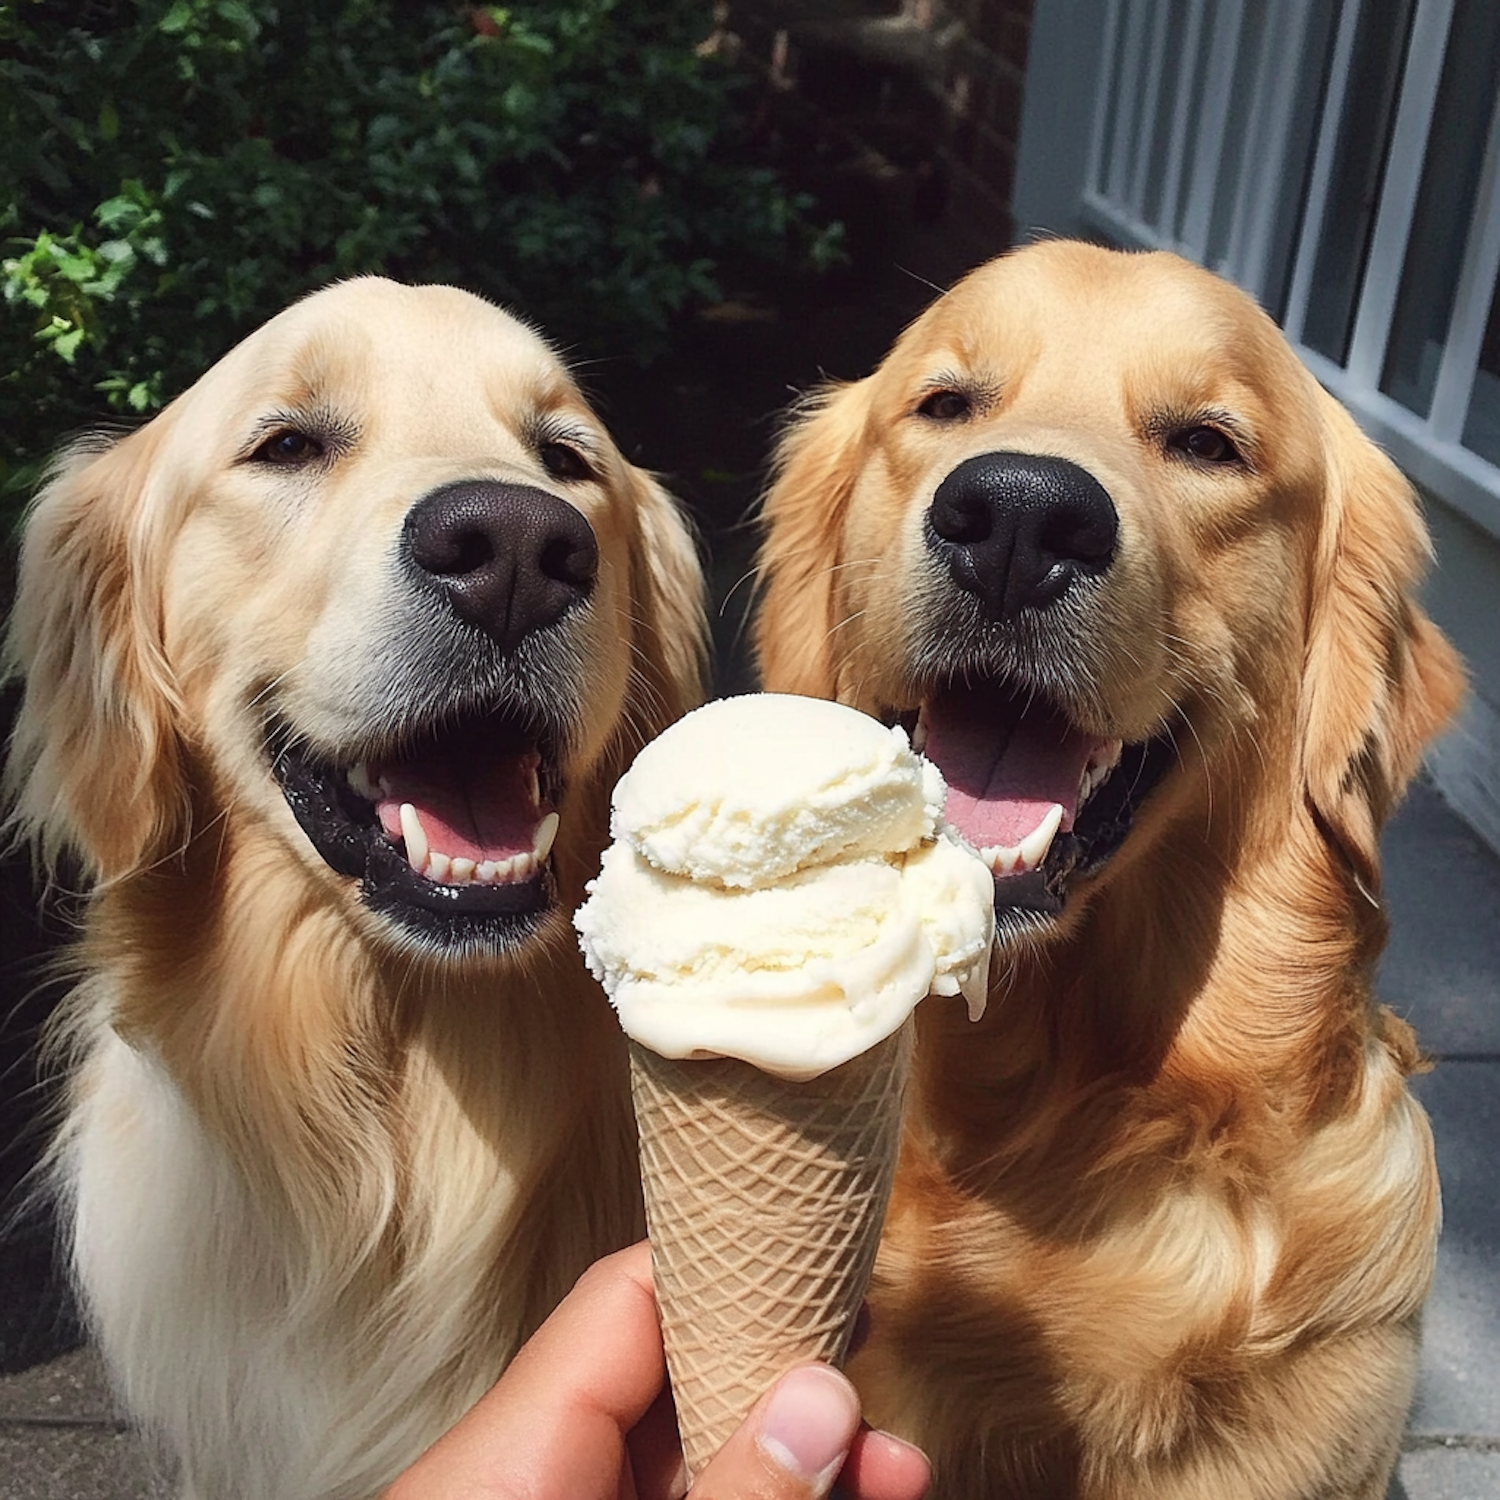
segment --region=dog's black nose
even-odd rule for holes
[[[404,536],[406,554],[424,580],[440,589],[461,619],[486,631],[508,651],[530,632],[551,624],[590,592],[598,570],[598,544],[589,522],[572,504],[531,486],[485,481],[465,481],[445,486],[424,497],[407,515]]]
[[[940,482],[927,516],[927,545],[945,562],[957,584],[978,599],[988,619],[1014,618],[1023,608],[1042,608],[1062,598],[1080,577],[1102,573],[1114,561],[1119,520],[1111,498],[1095,478],[1078,465],[1059,457],[999,451],[974,456],[960,464]]]

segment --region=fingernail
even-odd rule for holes
[[[893,1434],[880,1429],[874,1429],[866,1434],[866,1454],[877,1445],[885,1449],[888,1457],[893,1459],[910,1457],[925,1465],[929,1463],[926,1453],[919,1447]]]
[[[854,1389],[844,1377],[825,1365],[809,1365],[789,1372],[776,1387],[763,1416],[758,1441],[763,1452],[773,1463],[821,1493],[832,1483],[844,1461],[859,1425],[860,1405]]]

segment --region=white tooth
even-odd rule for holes
[[[1097,782],[1105,778],[1119,763],[1123,748],[1123,742],[1117,738],[1105,743],[1091,755],[1087,769]]]
[[[539,823],[535,831],[531,855],[537,865],[546,860],[555,840],[560,821],[558,813],[554,811],[548,813]]]
[[[422,874],[428,861],[428,842],[414,806],[409,803],[402,803],[400,809],[400,824],[406,850],[406,856],[413,869]]]
[[[539,777],[536,767],[534,766],[529,769],[528,784],[528,789],[531,803],[533,807],[539,806],[541,801]]]
[[[346,773],[347,783],[356,794],[368,801],[374,802],[380,800],[381,792],[370,778],[367,765],[360,763],[349,768]]]
[[[512,868],[510,879],[512,883],[521,883],[531,878],[538,863],[532,854],[523,852],[514,857],[511,863]]]
[[[919,754],[925,750],[929,732],[925,717],[920,712],[917,721],[912,732],[910,741],[913,751]]]
[[[496,862],[494,880],[496,884],[505,884],[512,883],[512,875],[515,863],[515,856],[507,859]]]
[[[464,857],[453,857],[450,864],[448,882],[455,885],[462,885],[471,883],[474,879],[477,866],[474,860]]]
[[[1103,765],[1095,765],[1091,763],[1084,771],[1080,781],[1078,800],[1080,807],[1108,777],[1110,773],[1108,767]]]
[[[487,860],[477,864],[473,877],[474,882],[487,885],[496,883],[497,865],[495,861]]]
[[[1053,804],[1043,822],[1024,839],[1019,847],[1021,868],[1029,871],[1040,867],[1061,824],[1064,810],[1060,804]]]
[[[981,856],[994,875],[1007,875],[1013,872],[1020,857],[1020,850],[1012,846],[989,846],[981,851]]]
[[[428,856],[426,868],[422,873],[429,879],[437,883],[445,884],[450,883],[451,863],[449,856],[437,852],[431,852]]]
[[[1108,778],[1120,761],[1123,745],[1121,740],[1115,739],[1103,743],[1092,753],[1080,779],[1079,804],[1085,802]]]

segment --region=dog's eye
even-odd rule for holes
[[[326,448],[322,441],[306,432],[295,428],[277,430],[251,454],[252,461],[287,466],[295,466],[310,463],[324,456]]]
[[[550,442],[542,445],[538,452],[546,472],[553,478],[564,481],[575,481],[591,479],[594,475],[592,467],[578,450],[564,443]]]
[[[932,392],[916,407],[917,413],[932,420],[947,422],[961,420],[971,415],[972,404],[968,396],[959,391],[944,389]]]
[[[1176,432],[1168,440],[1168,447],[1188,457],[1207,464],[1220,465],[1235,463],[1242,459],[1239,451],[1227,435],[1218,428],[1207,425],[1199,425]]]

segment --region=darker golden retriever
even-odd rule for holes
[[[1002,935],[986,1017],[977,1027],[941,1008],[920,1014],[918,1085],[872,1301],[873,1339],[853,1367],[872,1417],[929,1448],[941,1496],[1166,1500],[1380,1500],[1392,1468],[1416,1367],[1419,1314],[1432,1268],[1439,1198],[1428,1125],[1404,1085],[1418,1058],[1409,1029],[1371,999],[1371,970],[1382,943],[1377,831],[1462,688],[1457,659],[1413,598],[1429,547],[1410,487],[1302,367],[1267,316],[1223,281],[1169,255],[1129,255],[1058,241],[1001,258],[963,280],[906,330],[874,376],[819,394],[788,432],[768,502],[758,643],[766,688],[834,697],[909,727],[950,780],[949,816],[992,863]]]
[[[324,291],[270,321],[143,430],[70,453],[29,518],[10,651],[27,684],[9,768],[15,825],[53,861],[70,854],[93,886],[66,1040],[75,1072],[54,1166],[88,1315],[128,1407],[159,1439],[195,1500],[360,1500],[375,1494],[469,1405],[587,1263],[642,1231],[623,1045],[611,1010],[585,969],[568,921],[605,843],[608,791],[637,748],[700,696],[702,587],[694,548],[670,500],[622,457],[549,346],[519,321],[461,291],[365,279]]]

